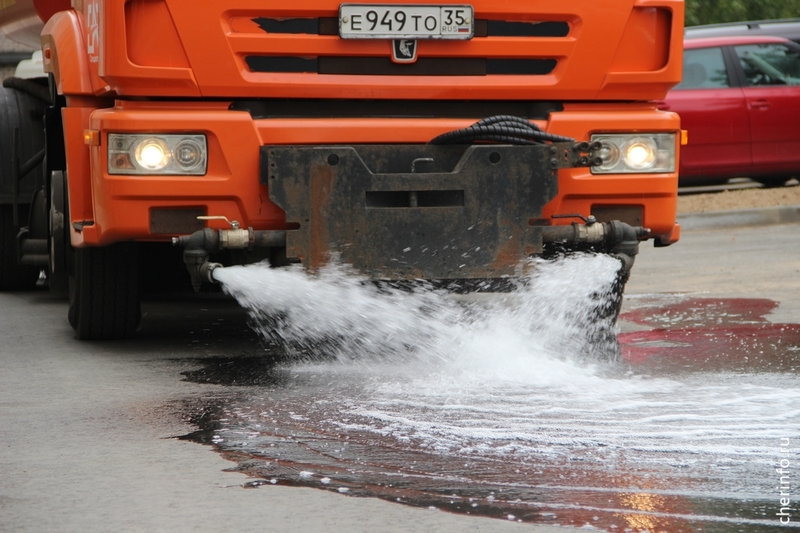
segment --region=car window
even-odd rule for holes
[[[675,89],[722,88],[730,87],[721,47],[685,50],[684,54],[683,77],[682,82]]]
[[[735,51],[739,58],[746,77],[751,85],[755,86],[774,85],[800,85],[800,53],[786,46],[779,44],[762,44],[760,45],[750,45],[736,46]]]

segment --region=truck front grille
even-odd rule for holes
[[[388,57],[336,56],[305,57],[248,55],[244,58],[251,72],[307,73],[353,75],[425,76],[474,76],[497,75],[549,75],[555,68],[558,62],[554,59],[508,59],[423,57],[410,64],[400,64],[392,62]]]
[[[248,112],[254,119],[311,118],[469,118],[505,115],[521,116],[533,120],[547,120],[551,113],[563,111],[563,104],[558,102],[537,100],[516,101],[512,100],[413,100],[393,99],[389,100],[363,99],[333,99],[262,98],[258,99],[238,99],[229,106],[231,110]]]

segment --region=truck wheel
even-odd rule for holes
[[[69,233],[66,226],[66,221],[69,220],[67,211],[66,188],[65,176],[63,171],[55,171],[51,172],[50,189],[49,229],[50,237],[50,261],[48,273],[49,289],[52,294],[61,297],[67,296],[69,292],[69,277],[66,269],[69,238]]]
[[[19,130],[20,153],[16,154],[20,162],[26,161],[44,147],[44,139],[42,119],[46,103],[26,92],[0,86],[0,196],[9,197],[8,204],[0,205],[0,290],[26,290],[34,288],[39,274],[39,267],[18,265],[16,237],[17,230],[13,216],[13,208],[10,204],[15,173],[12,166],[13,156],[13,137],[15,128]],[[41,183],[39,167],[19,182],[19,193],[20,221],[27,223],[29,206],[33,193]],[[34,82],[27,82],[30,87],[34,86]],[[4,84],[10,83],[7,79]]]
[[[4,291],[25,290],[30,290],[35,287],[39,274],[39,268],[19,264],[17,256],[16,233],[13,220],[13,205],[0,205],[0,290]]]
[[[74,253],[75,259],[75,275],[70,280],[70,301],[68,318],[79,339],[83,340],[106,339],[120,339],[132,336],[140,320],[140,302],[138,288],[138,257],[136,244],[122,243],[106,247],[76,249]]]
[[[15,80],[21,86],[13,89],[8,87],[15,78],[10,78],[3,81],[4,86],[0,86],[0,194],[9,198],[3,202],[11,203],[15,170],[12,164],[15,155],[20,166],[31,159],[45,147],[45,142],[43,118],[48,103],[31,94],[37,88],[44,90],[40,85],[28,80]],[[20,206],[29,203],[35,190],[44,183],[42,165],[38,166],[22,178],[18,185],[19,200]],[[13,142],[15,129],[18,133],[18,153],[13,153]]]

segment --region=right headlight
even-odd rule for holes
[[[601,142],[599,154],[603,159],[603,164],[591,168],[592,174],[645,173],[671,173],[676,171],[676,133],[637,133],[635,134],[597,134],[591,136],[591,142]]]

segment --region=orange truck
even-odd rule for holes
[[[311,272],[332,261],[349,264],[372,279],[470,281],[509,279],[525,272],[527,258],[559,250],[591,250],[619,257],[623,284],[642,240],[663,247],[679,240],[676,212],[678,156],[682,138],[678,116],[652,104],[682,79],[683,0],[504,0],[377,2],[234,0],[0,0],[0,29],[13,40],[39,39],[44,71],[39,78],[5,79],[0,100],[0,203],[3,240],[0,284],[5,290],[26,288],[45,271],[52,290],[70,294],[69,321],[81,339],[129,337],[140,319],[140,292],[177,264],[187,286],[213,282],[216,267],[268,259],[275,266],[301,263]]]

